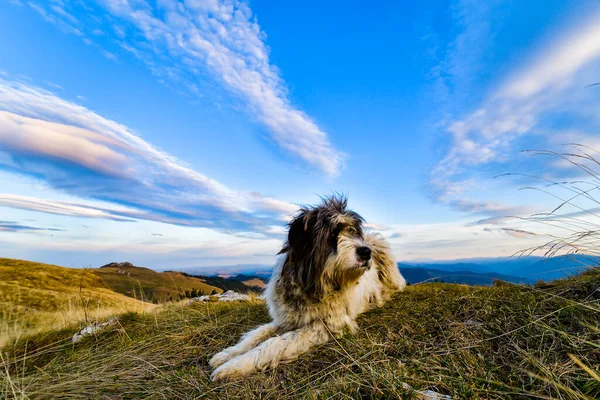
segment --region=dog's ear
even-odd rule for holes
[[[300,256],[305,250],[309,249],[312,244],[313,237],[310,233],[314,224],[314,221],[311,222],[313,210],[301,209],[299,213],[288,223],[288,235],[287,240],[280,252],[278,254],[288,253],[292,251],[295,253],[295,257]]]
[[[315,299],[319,297],[322,291],[322,286],[321,277],[324,260],[318,259],[321,255],[321,249],[317,248],[320,238],[315,236],[315,228],[318,222],[318,210],[312,209],[302,209],[300,212],[289,224],[288,238],[286,243],[279,254],[286,253],[286,258],[282,267],[282,274],[292,281],[300,290],[303,295]]]

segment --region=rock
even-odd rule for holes
[[[221,301],[225,302],[230,301],[246,301],[250,300],[249,296],[245,294],[239,293],[232,290],[229,290],[222,294],[209,295],[205,295],[193,298],[189,300],[188,304],[192,304],[196,302],[206,302],[211,300],[211,298],[215,298],[217,301]]]
[[[449,395],[444,395],[436,392],[432,390],[428,390],[422,391],[416,390],[406,383],[403,383],[403,389],[411,391],[416,395],[417,400],[452,400],[452,397]]]
[[[238,293],[232,290],[229,290],[219,296],[219,301],[234,301],[241,300],[245,301],[249,300],[249,296],[245,294]]]
[[[418,397],[421,400],[450,400],[453,398],[452,397],[448,395],[444,395],[431,390],[427,390],[423,391],[417,391]]]
[[[105,328],[113,325],[117,322],[117,318],[113,316],[109,321],[102,323],[97,323],[95,322],[88,326],[82,329],[77,333],[73,335],[72,340],[74,343],[78,342],[85,337],[93,334]]]

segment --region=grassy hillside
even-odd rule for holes
[[[242,274],[238,274],[227,279],[233,281],[242,282],[247,286],[259,290],[264,289],[268,280],[257,276],[248,275]]]
[[[578,276],[544,285],[526,286],[508,284],[480,287],[441,283],[413,285],[397,295],[385,307],[365,313],[359,320],[360,332],[355,336],[346,335],[291,363],[241,381],[217,385],[209,382],[208,358],[226,346],[234,344],[244,332],[268,320],[265,304],[257,302],[165,305],[163,311],[150,315],[131,313],[121,317],[119,325],[75,345],[64,342],[74,331],[56,332],[5,348],[0,366],[0,398],[157,398],[185,399],[198,398],[266,399],[311,398],[412,398],[403,386],[405,382],[419,390],[430,389],[462,399],[518,399],[525,398],[598,399],[600,393],[600,271],[596,269]]]
[[[263,289],[267,286],[266,285],[265,281],[255,277],[255,278],[250,279],[241,281],[245,284],[245,285],[251,288],[255,288],[259,290]]]
[[[235,280],[235,277],[225,278],[217,276],[198,276],[198,278],[202,278],[207,283],[224,291],[231,290],[242,293],[246,293],[250,291],[256,292],[261,290],[261,288],[257,286],[249,285],[241,281]]]
[[[6,343],[13,338],[45,330],[51,330],[82,321],[96,319],[122,312],[150,310],[153,306],[119,294],[106,287],[103,281],[92,270],[66,268],[57,266],[11,259],[0,258],[0,346]]]
[[[207,283],[204,279],[173,271],[161,272],[157,272],[147,268],[133,266],[128,263],[114,263],[103,267],[92,270],[103,282],[106,286],[119,293],[139,299],[142,298],[147,301],[154,301],[161,303],[171,300],[175,301],[179,299],[180,295],[185,295],[186,291],[190,292],[195,289],[198,295],[206,294],[210,294],[214,291],[218,293],[222,293],[222,289]]]

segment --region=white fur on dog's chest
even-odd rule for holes
[[[275,295],[276,291],[271,285],[275,285],[277,281],[276,277],[269,285],[266,292],[270,313],[274,321],[281,326],[287,326],[290,330],[316,322],[323,323],[334,334],[339,334],[347,325],[352,330],[356,328],[354,320],[357,316],[370,308],[373,303],[377,303],[382,286],[379,280],[376,268],[370,267],[353,286],[347,287],[344,291],[331,293],[320,301],[309,306],[305,306],[301,309],[293,309]]]

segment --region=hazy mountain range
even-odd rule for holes
[[[512,282],[530,283],[539,280],[550,280],[570,276],[590,266],[598,266],[600,262],[600,257],[578,254],[545,258],[534,256],[523,257],[479,258],[451,260],[445,261],[421,260],[398,263],[399,267],[409,282],[414,283],[435,279],[450,282],[470,284],[489,284],[495,279],[500,279]],[[238,275],[256,276],[265,279],[270,277],[272,266],[263,264],[240,264],[228,266],[180,268],[179,270],[188,274],[209,276],[216,275],[226,278]]]

